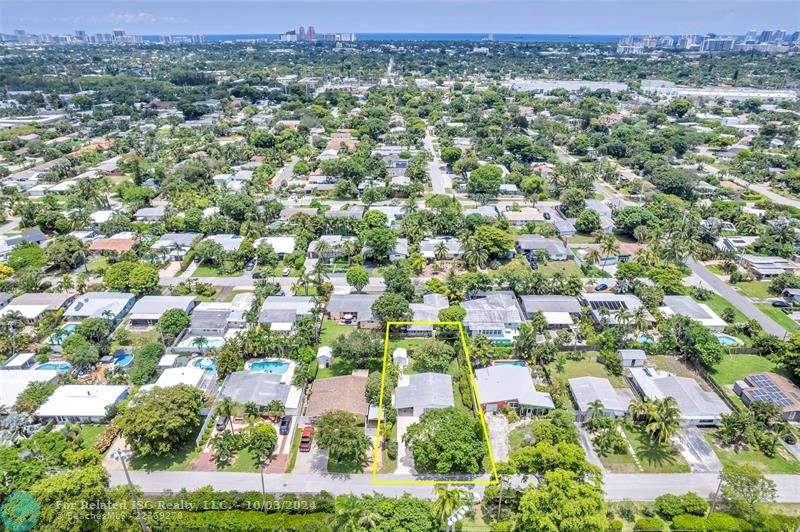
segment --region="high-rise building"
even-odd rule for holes
[[[776,44],[783,44],[786,33],[786,31],[784,30],[775,30],[773,33],[772,38],[772,42]]]
[[[113,36],[113,40],[116,42],[120,42],[124,40],[125,38],[125,30],[119,29],[114,29],[112,32]]]
[[[314,26],[309,26],[308,30],[307,37],[309,41],[316,41],[316,32]]]
[[[717,52],[728,52],[732,50],[736,41],[735,37],[715,37],[711,38],[706,38],[703,42],[702,51],[714,53]]]
[[[745,37],[745,42],[748,43],[753,43],[757,41],[758,34],[758,30],[752,29],[748,31]]]
[[[297,40],[300,41],[305,41],[306,39],[306,34],[305,30],[303,26],[300,26],[297,35]]]
[[[789,37],[789,42],[793,44],[797,44],[800,43],[800,31],[796,31]]]
[[[296,42],[297,40],[297,36],[296,31],[292,29],[280,35],[280,41],[285,42]]]
[[[760,43],[767,43],[771,41],[772,39],[772,31],[768,30],[763,30],[760,35],[758,39],[759,44]]]
[[[86,32],[82,30],[76,30],[75,33],[75,39],[78,41],[84,42],[88,42],[88,40]]]

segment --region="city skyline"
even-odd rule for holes
[[[484,0],[419,0],[408,2],[393,0],[364,1],[302,0],[295,2],[276,0],[261,2],[242,0],[216,3],[188,0],[122,2],[118,0],[54,2],[47,0],[23,2],[13,0],[2,2],[1,32],[8,33],[20,28],[32,33],[106,32],[122,26],[130,33],[146,35],[169,34],[274,34],[312,24],[318,32],[399,33],[491,33],[622,35],[708,33],[743,35],[752,28],[793,29],[785,27],[788,21],[800,19],[800,4],[787,0],[730,1],[708,0],[695,1],[581,0],[502,0],[495,2]],[[692,17],[684,16],[690,8]]]

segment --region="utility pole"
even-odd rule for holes
[[[112,459],[119,461],[122,465],[123,470],[132,496],[137,513],[137,515],[141,528],[143,532],[150,532],[144,520],[137,494],[130,478],[126,463],[126,462],[130,457],[128,452],[118,448],[111,452]]]

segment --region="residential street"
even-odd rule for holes
[[[750,184],[749,188],[765,196],[775,203],[793,207],[800,208],[800,201],[785,197],[772,191],[768,186],[762,185]]]
[[[786,330],[767,316],[759,309],[747,298],[741,295],[730,286],[708,270],[701,264],[690,257],[685,262],[690,268],[696,274],[708,285],[748,317],[748,318],[757,320],[766,331],[780,338],[785,339],[788,334]]]
[[[452,190],[452,180],[448,174],[440,168],[443,163],[439,157],[438,151],[434,148],[434,137],[430,134],[430,127],[426,132],[423,142],[426,150],[430,151],[433,157],[432,161],[428,163],[428,171],[431,179],[433,192],[435,194],[445,194],[447,189]]]
[[[281,185],[287,181],[292,176],[294,167],[300,159],[294,155],[290,162],[280,170],[276,175],[271,185],[274,191],[280,189]]]
[[[317,474],[265,474],[267,491],[271,493],[283,492],[306,493],[325,491],[335,494],[370,494],[377,492],[389,496],[399,496],[405,493],[422,498],[433,498],[433,486],[413,484],[373,484],[371,474],[354,475],[321,473]],[[607,500],[613,501],[627,499],[635,501],[651,501],[660,495],[669,493],[680,494],[693,491],[704,497],[711,497],[717,488],[719,480],[717,473],[641,474],[612,474],[604,474],[604,488]],[[206,486],[212,486],[215,490],[260,491],[259,473],[177,472],[153,472],[130,471],[131,479],[145,494],[152,495],[160,494],[164,490],[178,491],[183,488],[194,490]],[[766,475],[776,483],[778,503],[800,503],[800,475]],[[126,481],[122,470],[109,471],[111,485],[124,485]],[[469,491],[483,493],[483,485],[468,486]],[[380,475],[378,479],[393,480],[404,478],[391,475]],[[522,477],[516,477],[515,483],[522,482]]]

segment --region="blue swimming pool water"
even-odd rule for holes
[[[723,345],[730,346],[735,346],[739,344],[739,340],[731,336],[727,335],[719,334],[721,335],[717,335],[718,342]]]
[[[207,371],[216,371],[216,360],[212,358],[198,358],[193,362],[193,366],[197,367],[202,368]]]
[[[55,370],[64,373],[70,370],[71,366],[68,362],[61,362],[59,363],[55,362],[50,363],[44,363],[39,365],[34,369],[39,370]]]
[[[60,328],[60,330],[56,333],[52,334],[49,339],[49,343],[52,345],[59,345],[69,336],[76,330],[77,324],[73,323],[69,323]]]
[[[492,343],[499,344],[509,344],[513,343],[513,340],[507,339],[491,339]]]
[[[288,363],[280,361],[259,361],[250,363],[249,370],[253,372],[263,372],[277,374],[282,374],[286,373],[289,367]]]
[[[114,365],[122,367],[126,367],[131,364],[134,358],[132,354],[125,354],[118,358],[114,361]]]
[[[653,339],[649,336],[643,333],[639,333],[636,338],[636,342],[646,344],[653,343]]]
[[[511,365],[524,367],[528,366],[526,362],[521,360],[499,360],[494,362],[494,365]]]

